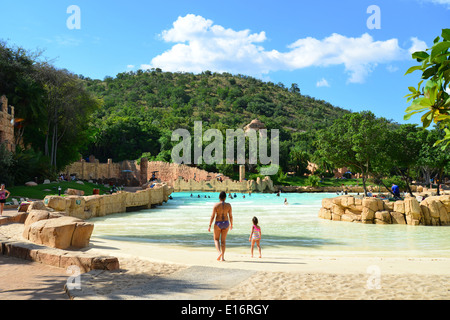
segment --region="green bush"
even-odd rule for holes
[[[405,191],[406,189],[406,184],[404,181],[400,176],[391,176],[391,177],[383,179],[383,183],[389,188],[391,188],[392,184],[397,184],[395,185],[399,186],[400,190]]]
[[[319,186],[320,182],[320,177],[319,177],[315,175],[311,175],[307,178],[306,182],[308,186],[316,187]]]

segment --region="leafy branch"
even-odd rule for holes
[[[422,71],[422,78],[417,87],[409,87],[410,94],[405,96],[408,102],[412,101],[411,105],[405,110],[406,114],[403,119],[408,120],[412,115],[425,112],[420,119],[424,128],[428,128],[433,121],[438,127],[446,133],[443,139],[436,141],[435,145],[442,144],[442,150],[446,149],[450,143],[450,97],[449,93],[450,73],[450,29],[443,29],[441,34],[442,40],[439,36],[434,39],[433,46],[425,51],[420,51],[412,53],[412,58],[417,60],[421,65],[411,67],[406,71],[405,75],[409,74],[415,71]],[[421,87],[426,79],[425,85]]]

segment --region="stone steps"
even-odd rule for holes
[[[99,256],[76,250],[63,250],[33,243],[21,238],[22,232],[9,238],[4,237],[0,237],[0,254],[36,262],[60,268],[67,268],[74,265],[80,268],[80,272],[88,272],[92,270],[115,270],[119,269],[119,261],[116,257],[106,256]],[[0,217],[0,228],[9,224],[24,224],[28,216],[28,212],[18,212],[14,210],[5,210],[2,217]]]

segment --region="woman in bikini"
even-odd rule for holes
[[[213,209],[208,230],[209,233],[213,222],[215,219],[214,230],[214,238],[215,246],[217,250],[219,255],[217,259],[219,261],[225,261],[224,256],[225,251],[226,247],[226,239],[228,231],[233,229],[233,225],[232,208],[230,204],[225,202],[227,196],[225,192],[222,191],[219,196],[221,202],[216,204]]]
[[[6,204],[6,199],[10,196],[10,192],[9,191],[5,189],[5,185],[3,184],[1,184],[0,187],[0,217],[3,213],[4,207],[5,202]]]

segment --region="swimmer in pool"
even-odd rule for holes
[[[211,225],[215,219],[214,230],[214,243],[219,255],[217,259],[219,261],[225,261],[224,256],[225,251],[226,247],[226,238],[229,230],[232,230],[233,226],[232,208],[230,204],[225,202],[227,196],[225,192],[221,192],[219,196],[220,202],[214,205],[213,211],[211,217],[208,232],[211,232]]]

